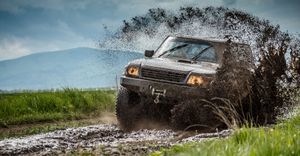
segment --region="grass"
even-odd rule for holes
[[[297,115],[290,119],[280,122],[272,128],[264,128],[266,127],[257,128],[245,127],[237,130],[233,135],[228,138],[224,139],[218,139],[201,142],[194,142],[180,145],[176,145],[168,149],[163,149],[160,151],[151,154],[152,156],[185,155],[197,156],[200,155],[210,156],[221,155],[230,156],[234,155],[243,156],[258,156],[262,155],[267,156],[279,155],[286,156],[300,156],[300,112],[298,111]]]
[[[48,122],[62,120],[80,119],[100,115],[104,111],[110,112],[114,111],[114,107],[115,91],[111,90],[92,90],[86,91],[75,89],[65,89],[61,91],[50,92],[52,91],[34,92],[12,93],[6,93],[0,94],[0,127],[9,127],[9,125],[15,125],[35,123],[42,122]]]

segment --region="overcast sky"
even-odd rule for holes
[[[300,23],[300,0],[180,0],[88,0],[0,0],[0,60],[15,58],[37,52],[49,51],[80,47],[96,47],[97,41],[104,36],[103,25],[106,25],[109,29],[113,31],[120,27],[122,20],[127,19],[133,16],[145,14],[149,8],[158,7],[169,9],[176,10],[181,6],[196,6],[200,7],[213,6],[223,6],[231,8],[235,8],[246,11],[256,16],[268,19],[274,24],[280,24],[282,31],[288,31],[292,33],[299,33]]]

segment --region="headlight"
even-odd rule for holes
[[[139,68],[134,66],[131,66],[127,68],[127,74],[128,76],[132,76],[137,77],[139,74]]]
[[[210,80],[210,79],[199,75],[195,75],[191,74],[188,79],[187,84],[193,86],[207,86]]]

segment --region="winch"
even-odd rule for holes
[[[161,96],[165,97],[166,95],[166,89],[156,89],[151,86],[150,87],[152,96],[156,96],[154,100],[154,103],[157,104],[160,102],[160,98],[159,100],[160,96]]]

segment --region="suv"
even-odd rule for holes
[[[227,46],[227,41],[194,38],[188,37],[180,37],[168,36],[163,42],[156,51],[150,50],[145,51],[145,58],[132,61],[125,67],[125,71],[120,81],[120,87],[118,91],[116,103],[116,113],[119,124],[123,130],[133,130],[137,125],[139,121],[156,118],[164,118],[167,122],[175,120],[187,120],[187,118],[178,119],[178,115],[186,114],[190,115],[193,113],[184,112],[180,111],[182,106],[188,105],[188,101],[209,98],[210,91],[210,87],[216,78],[217,69],[221,67],[223,63],[224,52]],[[197,110],[201,107],[201,103],[192,109],[202,120],[203,122],[208,120],[202,116],[211,116],[212,112],[207,109],[205,113],[203,109]],[[253,57],[249,45],[238,43],[234,43],[239,49],[243,48],[243,53]],[[192,121],[196,117],[190,117]]]

